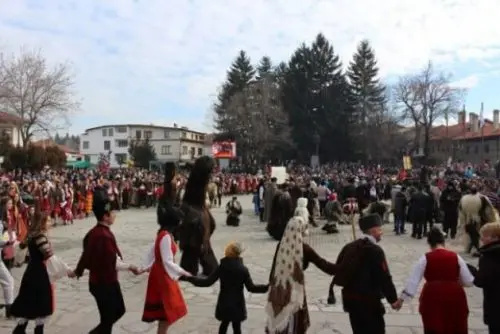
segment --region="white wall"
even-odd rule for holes
[[[81,136],[80,143],[80,153],[89,158],[91,163],[97,163],[99,159],[100,154],[109,152],[104,147],[104,141],[110,141],[110,151],[112,152],[111,167],[119,167],[114,154],[126,154],[129,160],[128,150],[130,141],[140,137],[140,140],[144,140],[147,134],[150,134],[150,143],[154,147],[158,161],[186,161],[191,160],[191,148],[195,150],[194,158],[204,155],[204,146],[202,136],[200,133],[191,132],[187,129],[179,128],[175,129],[152,126],[128,126],[124,125],[127,131],[123,132],[117,131],[120,126],[112,126],[105,128],[99,128],[88,131]],[[119,141],[127,140],[127,145],[120,148]],[[201,141],[198,143],[184,140],[182,139],[197,140]],[[187,154],[184,154],[183,146],[187,147]],[[112,136],[109,136],[109,129],[112,128]],[[103,136],[103,129],[106,129],[106,136]]]

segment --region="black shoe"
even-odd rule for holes
[[[11,305],[5,305],[5,315],[7,319],[11,318]]]
[[[26,334],[26,329],[28,324],[27,322],[23,324],[18,324],[14,329],[12,333],[13,334]]]
[[[332,305],[336,304],[336,298],[334,294],[330,295],[329,295],[327,299],[327,304]]]
[[[43,334],[44,332],[44,325],[37,325],[34,330],[34,334]]]

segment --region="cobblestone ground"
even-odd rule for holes
[[[266,233],[264,224],[259,223],[253,214],[250,195],[240,198],[244,208],[241,226],[236,228],[224,225],[225,214],[221,208],[212,209],[218,225],[213,240],[213,247],[218,257],[222,256],[224,247],[229,241],[236,240],[244,243],[247,249],[244,258],[246,264],[249,268],[255,282],[264,284],[267,280],[276,244]],[[85,334],[99,321],[95,303],[88,291],[86,277],[79,281],[64,279],[56,283],[56,311],[50,320],[46,332],[50,334]],[[330,306],[326,305],[327,289],[331,278],[311,266],[306,273],[307,295],[312,324],[308,333],[351,333],[347,315],[343,313],[341,304]],[[150,245],[157,230],[155,210],[130,210],[118,214],[117,222],[113,228],[126,262],[140,265],[147,250]],[[214,318],[214,312],[218,289],[218,283],[209,288],[197,288],[181,282],[190,313],[187,317],[172,327],[170,333],[217,333],[218,323]],[[424,240],[416,241],[407,236],[399,237],[392,235],[390,226],[386,226],[386,233],[382,245],[386,252],[395,283],[400,291],[406,279],[412,265],[427,249]],[[154,325],[140,322],[142,313],[147,275],[136,277],[128,273],[121,273],[121,283],[127,307],[127,313],[115,327],[114,333],[155,333]],[[56,254],[65,260],[71,266],[75,265],[81,251],[82,237],[95,222],[91,219],[76,221],[73,226],[59,226],[49,232]],[[422,333],[417,301],[406,304],[398,313],[387,307],[386,321],[388,333]],[[324,235],[320,229],[312,231],[309,242],[319,254],[334,262],[341,247],[352,239],[352,232],[350,226],[345,226],[339,235]],[[265,295],[247,294],[248,319],[244,324],[244,333],[264,333],[264,315]],[[486,333],[482,320],[481,291],[476,288],[468,288],[467,292],[470,310],[470,333]],[[0,333],[8,333],[15,323],[0,317]],[[24,268],[14,269],[16,284],[20,281]]]

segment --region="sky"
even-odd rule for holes
[[[500,107],[500,30],[498,24],[499,0],[387,0],[383,1],[369,0],[180,0],[176,1],[154,0],[0,0],[0,51],[13,55],[24,49],[41,49],[50,64],[69,63],[75,79],[75,90],[82,107],[72,115],[69,133],[78,134],[87,128],[106,124],[139,123],[171,126],[175,123],[200,131],[210,131],[211,107],[228,68],[240,50],[245,49],[255,64],[263,56],[269,56],[276,63],[287,60],[301,42],[310,43],[320,31],[328,38],[346,66],[361,39],[369,39],[376,53],[382,78],[389,81],[418,72],[430,59],[439,70],[452,75],[453,85],[467,89],[465,105],[468,111],[478,112],[482,101],[485,107],[485,117],[491,117],[492,110]]]

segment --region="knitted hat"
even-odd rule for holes
[[[363,216],[359,219],[359,226],[361,230],[362,231],[366,231],[374,227],[382,226],[382,220],[379,214],[369,214],[369,215]]]
[[[244,252],[244,248],[243,247],[240,243],[234,242],[230,242],[226,247],[224,252],[226,257],[234,258],[239,257]]]

